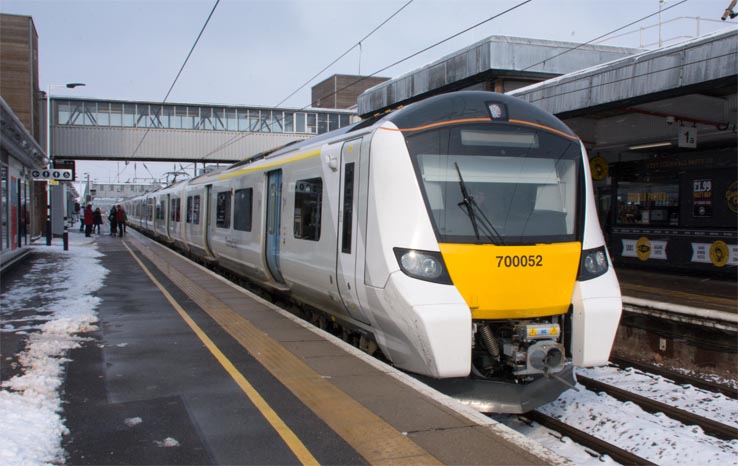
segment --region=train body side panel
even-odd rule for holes
[[[297,155],[298,160],[283,165],[283,207],[282,211],[283,243],[280,252],[280,267],[286,283],[293,295],[310,305],[344,317],[349,317],[341,303],[338,293],[335,271],[336,251],[336,221],[338,213],[338,194],[339,172],[331,168],[329,161],[339,155],[341,144],[325,144],[320,150],[309,151],[303,159],[302,153]],[[313,204],[318,191],[320,192],[320,208]]]
[[[401,271],[394,253],[395,247],[439,252],[439,247],[429,219],[402,134],[389,122],[387,130],[378,129],[372,139],[367,214],[365,292],[372,322],[378,342],[387,355],[398,367],[433,377],[456,377],[469,375],[471,356],[471,311],[455,286],[432,283],[409,277]]]
[[[607,365],[622,311],[622,297],[617,277],[608,253],[609,270],[603,275],[593,279],[584,281],[577,281],[572,298],[573,310],[572,349],[573,364],[579,366]],[[598,219],[589,163],[584,163],[585,195],[585,219],[583,245],[584,250],[605,246],[605,242]],[[587,162],[586,150],[582,144],[581,150],[584,155],[584,161]]]
[[[251,173],[246,175],[228,178],[212,185],[208,207],[207,241],[210,249],[222,266],[258,282],[268,284],[271,280],[267,273],[262,254],[263,246],[263,216],[262,212],[264,184],[262,173]],[[251,231],[238,231],[233,228],[234,193],[237,190],[253,188]],[[226,212],[222,210],[224,206],[218,207],[219,197],[228,197],[229,206]]]

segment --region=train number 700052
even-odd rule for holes
[[[543,259],[542,255],[506,255],[504,256],[496,256],[498,268],[505,267],[509,268],[512,267],[543,267]]]

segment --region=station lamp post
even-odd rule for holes
[[[52,119],[51,110],[51,88],[65,87],[70,89],[86,85],[83,83],[68,83],[66,84],[48,84],[46,98],[47,102],[46,115],[46,150],[48,162],[48,168],[51,172],[53,168],[53,157],[51,151],[51,123]],[[47,209],[46,232],[46,242],[47,246],[51,246],[52,234],[51,209],[51,180],[47,180]]]

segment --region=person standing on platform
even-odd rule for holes
[[[103,223],[102,214],[100,209],[99,207],[94,210],[93,215],[93,234],[97,229],[97,235],[101,234],[101,226]]]
[[[108,217],[110,224],[110,235],[114,237],[117,233],[116,229],[117,223],[116,211],[117,212],[115,205],[113,205],[110,211],[109,217]]]
[[[116,208],[116,218],[118,233],[118,237],[122,237],[124,232],[125,226],[125,222],[127,221],[127,217],[126,213],[120,203]]]
[[[91,204],[88,204],[84,211],[83,221],[85,228],[85,236],[90,238],[94,223],[94,213]]]

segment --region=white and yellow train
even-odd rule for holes
[[[130,224],[177,247],[186,253],[245,278],[326,318],[371,352],[377,349],[394,365],[485,411],[524,412],[555,398],[574,382],[572,366],[606,365],[622,309],[620,289],[607,252],[597,217],[586,152],[580,140],[560,120],[521,100],[495,93],[468,91],[436,96],[332,132],[249,158],[226,169],[188,180],[125,202]]]

